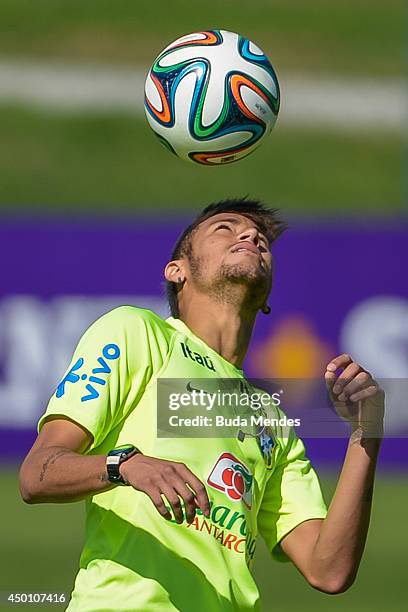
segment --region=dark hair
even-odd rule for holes
[[[205,220],[217,214],[227,212],[232,212],[244,215],[249,217],[255,221],[262,232],[268,237],[271,245],[287,227],[287,223],[278,217],[278,209],[268,207],[260,201],[245,197],[238,199],[227,199],[213,203],[204,208],[192,223],[186,228],[178,239],[173,249],[171,256],[171,260],[175,260],[190,256],[192,251],[192,236],[197,227]],[[165,287],[171,315],[176,318],[179,318],[178,297],[178,293],[177,284],[166,280]]]

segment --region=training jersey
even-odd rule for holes
[[[244,372],[227,361],[190,330],[180,319],[171,318],[164,320],[151,311],[131,306],[121,306],[103,316],[91,325],[80,340],[68,369],[38,423],[38,431],[50,415],[60,415],[78,423],[93,435],[93,443],[86,453],[101,455],[122,444],[133,444],[148,456],[184,463],[205,485],[211,505],[210,518],[205,517],[199,509],[192,524],[169,521],[161,516],[147,495],[128,486],[118,486],[86,498],[86,525],[84,546],[80,559],[80,567],[68,607],[69,612],[175,612],[221,612],[260,610],[260,595],[251,571],[258,533],[262,535],[273,558],[283,561],[287,560],[279,546],[281,539],[304,520],[326,517],[326,510],[317,476],[305,454],[304,445],[292,429],[274,431],[272,448],[267,462],[257,438],[250,436],[191,438],[160,437],[157,433],[157,385],[161,379],[245,379]]]

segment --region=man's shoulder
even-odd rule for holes
[[[106,326],[111,326],[117,330],[122,329],[127,333],[137,335],[141,333],[164,336],[170,338],[175,332],[174,328],[156,313],[149,309],[140,307],[133,305],[121,305],[104,314],[98,321]]]
[[[116,351],[123,355],[127,354],[127,360],[139,368],[142,360],[145,364],[150,360],[154,360],[154,367],[159,367],[168,354],[176,331],[169,324],[153,311],[132,305],[121,305],[105,313],[86,330],[79,343],[78,349],[82,354],[85,350],[90,351],[100,350],[102,348],[116,347]]]
[[[150,325],[156,327],[163,327],[163,329],[172,328],[158,314],[149,309],[136,306],[137,305],[119,305],[106,313],[99,319],[107,323],[129,325]]]

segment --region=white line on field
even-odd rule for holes
[[[96,65],[74,65],[0,60],[0,103],[18,102],[59,112],[111,112],[143,114],[143,90],[146,70]],[[328,79],[299,75],[280,75],[282,98],[280,123],[298,126],[323,126],[355,130],[371,129],[392,131],[405,129],[407,100],[405,83],[401,80],[367,79],[354,77],[349,79]]]

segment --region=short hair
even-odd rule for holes
[[[253,219],[261,230],[268,238],[270,245],[278,238],[287,227],[287,223],[278,216],[278,209],[269,207],[258,200],[244,197],[239,199],[232,198],[213,203],[204,208],[191,224],[184,230],[178,239],[173,249],[171,256],[171,260],[175,260],[190,256],[192,252],[192,237],[195,231],[202,222],[215,215],[222,213],[231,212],[244,215]],[[179,319],[178,294],[177,284],[166,280],[165,286],[167,298],[171,315]]]

